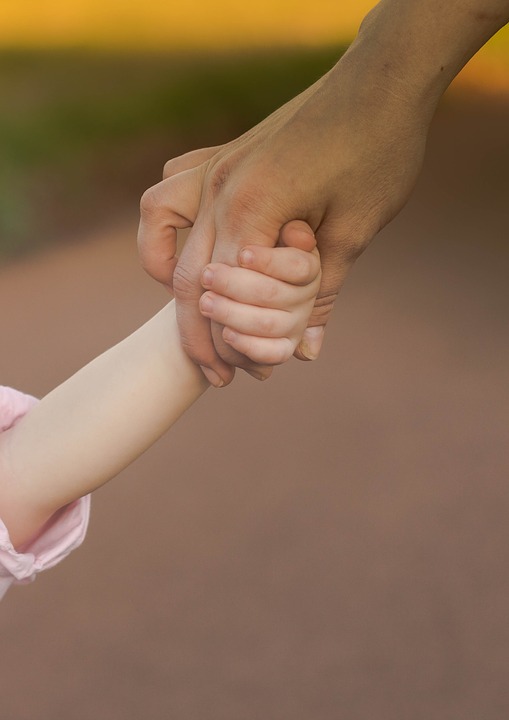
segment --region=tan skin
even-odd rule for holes
[[[299,234],[315,233],[322,264],[322,285],[308,327],[295,354],[302,359],[314,359],[320,351],[325,326],[348,271],[379,230],[389,222],[406,203],[421,168],[429,125],[441,95],[469,58],[509,20],[509,0],[382,0],[367,16],[353,45],[328,74],[244,135],[223,146],[198,150],[167,162],[164,181],[147,191],[142,199],[139,245],[142,264],[153,277],[175,289],[178,323],[184,348],[216,387],[231,382],[236,365],[261,378],[271,372],[236,350],[214,309],[205,318],[200,309],[203,269],[211,260],[233,266],[242,263],[241,249],[246,245],[254,246],[253,253]],[[193,227],[179,261],[175,256],[175,227]],[[211,284],[207,288],[221,292]]]

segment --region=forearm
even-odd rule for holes
[[[352,55],[362,61],[363,70],[378,79],[379,84],[386,83],[391,91],[398,94],[422,112],[429,108],[432,113],[439,98],[460,70],[485,42],[509,21],[509,0],[382,0],[366,17],[361,26],[358,37],[351,47]]]
[[[206,388],[207,384],[200,370],[187,357],[180,347],[173,302],[132,335],[94,360],[49,394],[11,430],[4,434],[2,442],[8,477],[12,483],[12,493],[4,492],[2,514],[14,542],[24,542],[58,508],[95,489],[115,475],[158,439]]]

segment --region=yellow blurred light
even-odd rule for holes
[[[509,91],[509,24],[502,28],[467,65],[456,79],[455,84],[459,87],[473,88],[487,94],[507,95]]]
[[[180,0],[148,0],[142,3],[138,0],[5,0],[0,0],[0,46],[35,47],[86,47],[166,50],[226,49],[271,46],[312,45],[350,41],[355,35],[362,18],[377,3],[372,0],[257,0]],[[506,27],[483,49],[460,76],[459,82],[486,90],[509,91],[509,27]]]
[[[339,41],[353,37],[363,16],[375,3],[371,0],[315,0],[311,3],[292,0],[259,0],[255,2],[232,0],[188,0],[184,2],[153,0],[143,3],[137,0],[45,0],[0,0],[0,43],[4,45],[55,46],[111,46],[169,48],[209,48],[249,46],[311,44]]]

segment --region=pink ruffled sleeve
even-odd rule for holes
[[[90,508],[90,496],[86,496],[59,510],[45,525],[37,536],[17,551],[12,545],[7,528],[0,518],[0,600],[12,583],[26,583],[34,580],[38,573],[57,564],[81,544],[85,536],[88,524]],[[0,386],[0,433],[11,427],[37,403],[36,399],[7,387]]]

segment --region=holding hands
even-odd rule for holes
[[[214,322],[221,331],[221,340],[234,351],[242,356],[244,365],[252,375],[260,379],[266,379],[271,373],[271,366],[283,363],[293,355],[300,342],[313,309],[321,278],[320,261],[314,237],[307,225],[296,220],[282,232],[282,242],[294,243],[271,248],[256,245],[243,247],[238,258],[239,267],[218,263],[212,263],[206,266],[202,274],[201,283],[206,292],[200,296],[199,307],[203,316]]]
[[[202,269],[210,262],[238,266],[245,246],[271,247],[307,232],[315,235],[322,265],[322,278],[316,302],[297,354],[302,360],[318,357],[325,327],[336,298],[351,266],[376,234],[403,206],[415,181],[423,156],[427,124],[419,110],[400,100],[392,88],[374,90],[367,74],[367,64],[353,62],[354,48],[327,75],[241,137],[221,147],[200,149],[167,162],[163,181],[146,192],[142,200],[139,246],[142,265],[157,280],[173,287],[182,342],[186,351],[216,387],[232,380],[234,365],[257,375],[258,369],[216,324],[217,315],[210,315],[213,324],[206,322],[199,309],[202,290]],[[192,227],[181,257],[176,259],[176,228]]]
[[[422,164],[429,125],[441,95],[465,63],[509,18],[509,0],[381,0],[364,19],[357,37],[343,57],[324,77],[242,136],[222,146],[197,150],[167,162],[163,181],[146,192],[142,200],[139,245],[142,264],[154,278],[174,288],[180,334],[185,350],[216,386],[230,382],[236,365],[257,376],[265,373],[255,366],[261,357],[247,337],[239,315],[230,314],[231,306],[218,298],[227,282],[234,282],[234,275],[216,275],[211,295],[201,300],[203,268],[209,263],[242,264],[242,248],[249,246],[274,247],[306,229],[315,234],[323,270],[317,299],[296,356],[313,360],[319,354],[324,328],[349,269],[377,233],[400,211],[411,193]],[[193,227],[180,259],[175,258],[176,228]],[[295,333],[286,343],[272,343],[273,362],[283,359],[296,340]],[[234,318],[238,324],[235,335],[221,326]],[[294,220],[304,221],[297,230]]]
[[[142,264],[154,278],[174,288],[182,346],[216,387],[231,381],[235,366],[260,374],[253,362],[261,360],[256,348],[248,341],[238,314],[232,315],[229,303],[218,300],[226,282],[234,282],[235,274],[216,276],[213,295],[200,300],[202,271],[208,263],[242,264],[241,248],[248,246],[274,247],[279,243],[293,245],[293,238],[306,230],[315,234],[322,265],[322,276],[316,302],[296,356],[314,358],[319,353],[325,325],[349,269],[377,233],[400,211],[412,191],[421,167],[429,125],[441,95],[469,58],[509,20],[509,0],[381,0],[364,19],[357,37],[343,57],[324,77],[242,136],[225,145],[191,152],[167,162],[163,181],[146,192],[142,200],[139,245]],[[175,257],[176,228],[193,227],[180,260]],[[297,346],[295,333],[286,343],[272,343],[274,362],[285,358],[288,348]],[[239,324],[236,335],[220,326],[234,318]],[[264,260],[255,254],[255,267]]]
[[[107,482],[143,452],[175,422],[179,417],[207,388],[207,380],[181,347],[175,314],[175,302],[170,303],[130,336],[101,355],[47,395],[40,403],[0,386],[0,545],[2,528],[10,530],[9,548],[21,546],[37,534],[61,509]],[[296,232],[293,246],[245,248],[241,261],[249,267],[230,267],[216,262],[204,269],[203,281],[208,289],[200,299],[203,314],[223,326],[222,334],[229,346],[244,353],[250,362],[260,363],[260,378],[269,376],[272,364],[283,361],[291,355],[299,341],[313,307],[320,280],[320,263],[313,235]],[[80,508],[83,535],[88,515],[88,500]],[[22,409],[12,416],[13,396]]]

